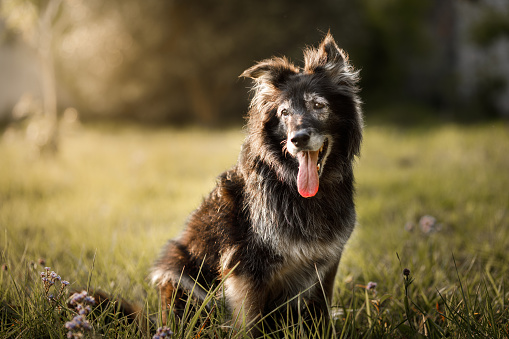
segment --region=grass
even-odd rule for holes
[[[334,328],[324,328],[317,322],[306,331],[303,325],[282,327],[280,337],[300,338],[305,331],[310,337],[362,338],[366,337],[409,338],[425,336],[463,338],[478,337],[509,338],[509,292],[506,286],[509,279],[509,128],[503,122],[472,126],[450,124],[421,127],[371,126],[366,127],[361,159],[356,164],[358,225],[344,253],[337,279],[332,311],[336,319]],[[151,129],[129,125],[87,125],[67,131],[62,137],[61,151],[53,158],[35,156],[20,130],[7,130],[0,141],[0,263],[0,337],[65,337],[67,331],[64,326],[75,314],[62,303],[60,309],[48,300],[39,274],[46,265],[69,281],[72,289],[101,289],[137,303],[157,317],[158,296],[146,279],[148,270],[166,240],[178,234],[186,218],[213,186],[216,176],[235,162],[244,136],[240,130],[210,131],[197,129],[181,130],[166,128]],[[219,308],[188,320],[202,325],[188,328],[185,323],[171,325],[179,337],[197,338],[234,336],[223,324],[226,317]],[[113,306],[91,319],[92,335],[109,337],[150,336],[148,330],[143,331],[119,318]],[[419,221],[425,214],[436,218],[435,229],[421,229]],[[366,289],[368,282],[377,282],[376,289]],[[403,268],[411,270],[408,276],[403,275]]]

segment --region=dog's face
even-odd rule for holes
[[[297,188],[300,195],[307,198],[317,195],[320,182],[331,166],[330,172],[342,162],[351,162],[353,156],[358,154],[361,140],[362,119],[359,106],[360,102],[357,96],[358,73],[349,64],[347,55],[338,47],[329,33],[317,49],[309,49],[305,51],[305,67],[301,70],[283,58],[275,58],[263,61],[245,71],[242,75],[255,79],[255,94],[252,101],[248,127],[255,130],[265,138],[263,147],[270,144],[273,149],[264,153],[269,163],[275,161],[286,164],[296,178]]]
[[[287,81],[282,91],[281,102],[277,103],[276,116],[279,123],[277,129],[273,131],[282,139],[283,150],[287,151],[298,163],[297,188],[302,197],[313,197],[318,191],[320,177],[322,173],[332,146],[333,139],[328,127],[333,119],[333,113],[329,102],[326,97],[311,86],[302,85],[310,80],[311,76],[305,76],[300,79],[296,78],[292,81]]]

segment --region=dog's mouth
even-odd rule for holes
[[[317,171],[320,176],[322,172],[322,169],[325,157],[327,153],[329,144],[328,139],[326,138],[322,146],[319,150],[317,165]]]
[[[323,171],[324,161],[328,151],[329,143],[327,138],[318,151],[299,151],[296,156],[299,164],[299,168],[297,180],[297,187],[300,195],[306,198],[312,197],[317,194],[319,186],[319,177]]]

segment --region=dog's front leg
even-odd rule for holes
[[[266,299],[266,295],[262,290],[264,289],[257,288],[253,280],[247,276],[233,274],[227,278],[224,284],[224,295],[226,299],[226,303],[232,312],[232,324],[236,331],[244,331],[253,337],[257,337],[259,332],[256,327],[257,323],[261,319],[262,311],[264,307]]]
[[[327,269],[321,282],[320,287],[315,289],[313,292],[313,294],[308,302],[307,308],[311,316],[318,319],[322,318],[329,322],[330,314],[330,309],[332,300],[333,292],[333,288],[339,262],[339,260],[333,264]]]
[[[323,286],[323,291],[325,295],[326,307],[328,304],[329,308],[331,305],[333,293],[333,289],[339,263],[339,258],[338,261],[333,264],[327,271],[324,277]]]

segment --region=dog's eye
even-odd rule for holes
[[[313,107],[315,109],[323,109],[325,106],[325,104],[318,102],[314,102]]]
[[[285,108],[281,110],[281,115],[286,116],[289,114],[288,109]]]

